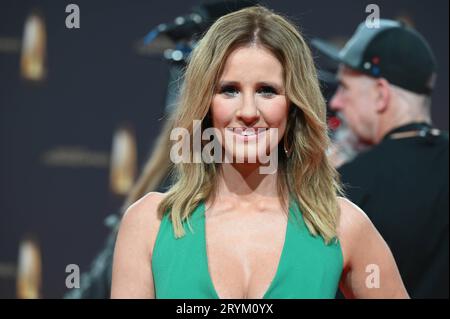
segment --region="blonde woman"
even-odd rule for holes
[[[389,248],[363,212],[350,202],[342,197],[337,175],[325,156],[328,143],[325,108],[310,51],[298,30],[284,18],[263,7],[258,6],[231,13],[217,20],[204,36],[193,52],[186,70],[178,107],[173,116],[173,127],[186,129],[191,145],[195,137],[194,120],[202,120],[201,131],[213,128],[223,136],[231,132],[235,144],[219,139],[221,148],[233,161],[193,162],[194,149],[190,149],[190,163],[176,163],[173,186],[165,193],[151,192],[129,207],[122,220],[115,249],[111,297],[116,298],[249,298],[255,299],[292,298],[333,298],[339,285],[346,297],[365,298],[408,298],[407,294]],[[261,174],[262,162],[248,160],[253,154],[258,160],[265,151],[277,154],[277,169],[275,173]],[[268,138],[276,138],[275,145],[266,142]],[[263,148],[256,147],[259,141],[264,144]],[[242,163],[235,158],[245,158]]]

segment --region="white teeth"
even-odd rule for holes
[[[254,135],[255,135],[255,132],[252,130],[246,130],[242,132],[241,131],[241,135],[247,136]]]
[[[230,128],[230,130],[234,131],[235,134],[238,134],[242,136],[250,136],[257,135],[257,133],[261,133],[262,131],[262,129],[258,129],[258,130],[252,128],[246,129],[238,128],[232,129],[234,128]],[[263,129],[264,131],[268,129]]]

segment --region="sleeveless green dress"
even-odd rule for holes
[[[341,248],[338,241],[333,241],[326,246],[321,236],[312,236],[305,225],[302,215],[296,202],[291,200],[289,207],[289,215],[284,244],[276,273],[268,289],[262,299],[334,298],[337,290],[343,267],[343,260]],[[183,225],[186,232],[185,236],[178,239],[175,238],[169,214],[165,214],[161,222],[154,246],[152,258],[152,269],[155,288],[155,297],[165,299],[219,299],[211,278],[208,267],[205,236],[205,205],[202,200],[197,206],[189,219],[193,232],[191,232],[185,221]]]

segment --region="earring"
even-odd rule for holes
[[[287,142],[286,143],[287,139],[287,134],[286,132],[283,140],[283,145],[284,151],[287,157],[289,158],[291,156],[292,152],[292,146],[288,149],[286,148]]]

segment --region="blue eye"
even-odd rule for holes
[[[233,86],[228,86],[230,85],[221,87],[220,91],[220,94],[225,94],[227,96],[236,96],[239,92],[237,88]]]
[[[266,97],[270,97],[277,94],[277,93],[276,89],[270,86],[262,86],[257,90],[257,94],[258,93]]]

